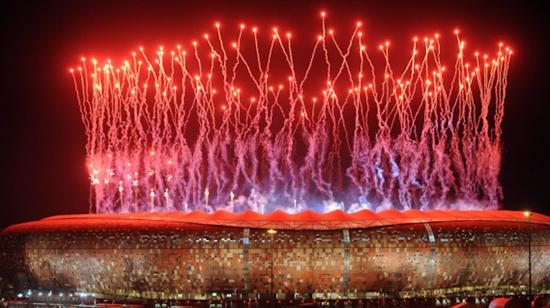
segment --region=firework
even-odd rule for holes
[[[309,208],[325,211],[337,208],[353,211],[363,208],[378,210],[390,208],[407,209],[497,208],[502,194],[498,179],[501,157],[501,130],[511,49],[500,43],[492,56],[468,52],[459,32],[455,30],[456,54],[453,65],[446,67],[442,61],[439,35],[412,40],[409,60],[398,70],[390,64],[390,42],[375,47],[367,46],[361,23],[357,23],[349,40],[341,41],[327,26],[323,12],[320,33],[313,37],[310,52],[295,43],[291,33],[283,33],[277,28],[261,32],[255,27],[239,26],[234,40],[227,39],[218,22],[212,32],[186,48],[179,46],[170,51],[160,47],[153,55],[141,48],[119,66],[109,60],[103,63],[83,58],[80,66],[71,70],[87,139],[86,152],[91,184],[90,210],[98,212],[122,212],[227,209],[233,211],[252,209],[263,213],[278,207],[293,212]],[[298,61],[303,55],[310,55],[306,61]]]

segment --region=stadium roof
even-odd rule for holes
[[[422,211],[416,210],[403,211],[389,210],[376,213],[368,210],[363,210],[353,213],[347,213],[337,210],[322,214],[308,210],[295,214],[291,214],[278,210],[264,215],[251,211],[247,211],[236,214],[222,210],[210,214],[198,211],[186,212],[126,213],[122,214],[84,214],[52,216],[41,220],[14,225],[5,229],[2,233],[67,230],[127,229],[163,229],[168,228],[201,229],[218,226],[274,229],[307,230],[319,230],[353,228],[366,228],[382,226],[432,222],[453,222],[457,221],[482,222],[528,222],[529,218],[520,211],[494,210],[480,211],[437,210]],[[550,225],[550,217],[541,214],[531,213],[531,223]]]

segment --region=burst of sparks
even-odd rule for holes
[[[198,209],[208,211],[223,208],[235,211],[250,209],[262,212],[281,207],[292,212],[308,207],[324,210],[339,208],[352,211],[362,208],[373,209],[496,208],[502,194],[498,179],[501,154],[501,130],[511,49],[500,43],[494,56],[467,53],[459,32],[455,31],[457,54],[455,64],[448,69],[442,64],[439,34],[412,41],[411,56],[403,69],[397,70],[390,65],[390,41],[384,42],[372,51],[367,48],[361,23],[357,22],[349,40],[341,43],[333,30],[326,27],[323,11],[321,33],[314,37],[309,59],[301,64],[294,60],[304,52],[297,53],[292,33],[273,28],[264,40],[257,27],[239,26],[235,40],[225,40],[219,23],[215,23],[214,34],[205,34],[202,42],[194,41],[187,49],[179,45],[170,52],[161,47],[152,55],[141,48],[120,65],[82,58],[80,67],[71,70],[87,139],[87,161],[92,187],[91,210],[99,212],[124,212]]]

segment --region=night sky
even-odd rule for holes
[[[2,2],[2,63],[1,120],[3,141],[2,194],[0,228],[15,223],[37,219],[52,215],[87,212],[89,184],[84,163],[85,138],[68,68],[76,64],[82,55],[121,60],[140,45],[155,49],[158,45],[171,46],[198,38],[218,20],[228,27],[237,27],[240,22],[258,25],[262,30],[276,25],[293,30],[297,37],[316,35],[320,26],[319,11],[325,8],[329,14],[328,21],[338,29],[350,30],[359,18],[366,26],[367,43],[377,44],[387,38],[405,51],[409,51],[411,36],[438,32],[450,37],[455,27],[459,27],[469,45],[492,52],[501,40],[513,45],[515,51],[509,75],[508,92],[503,130],[504,148],[501,178],[505,196],[502,202],[505,209],[530,209],[550,215],[549,161],[549,141],[550,37],[550,14],[538,0],[530,4],[500,1],[406,1],[402,3],[385,1],[340,1],[332,3],[323,1],[280,1],[251,3],[194,1],[68,1],[15,1],[11,3]]]

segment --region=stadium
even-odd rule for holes
[[[365,210],[349,214],[338,210],[323,214],[307,210],[297,214],[275,211],[265,215],[250,211],[237,214],[221,211],[210,214],[196,211],[192,212],[63,215],[11,226],[2,231],[0,239],[2,278],[25,296],[39,289],[42,296],[92,296],[97,298],[178,301],[190,303],[232,302],[265,304],[275,300],[282,303],[321,301],[336,302],[341,301],[420,300],[441,303],[459,298],[474,298],[483,300],[505,295],[527,295],[531,274],[532,294],[548,292],[550,285],[550,217],[534,213],[530,215],[514,211],[455,211],[451,210],[405,211],[388,210],[377,213]]]
[[[282,33],[275,26],[266,37],[256,26],[239,25],[237,41],[222,38],[229,29],[216,20],[202,42],[192,41],[194,56],[189,58],[184,44],[150,51],[141,46],[122,62],[83,56],[75,67],[69,68],[87,141],[85,166],[88,172],[90,189],[88,214],[56,216],[9,227],[0,234],[1,285],[17,298],[37,304],[124,304],[219,307],[320,305],[425,307],[458,304],[469,300],[484,306],[495,300],[522,299],[526,302],[550,290],[550,217],[529,212],[500,211],[503,194],[499,179],[502,156],[502,128],[508,71],[513,49],[502,41],[491,54],[465,53],[465,42],[459,28],[452,31],[456,42],[454,66],[443,57],[439,32],[423,38],[413,37],[407,65],[390,59],[390,40],[368,50],[361,21],[355,22],[351,36],[344,34],[345,41],[338,41],[323,9],[320,13],[320,34],[312,35],[314,42],[301,41],[294,50],[292,32]],[[292,60],[304,55],[304,64]]]

